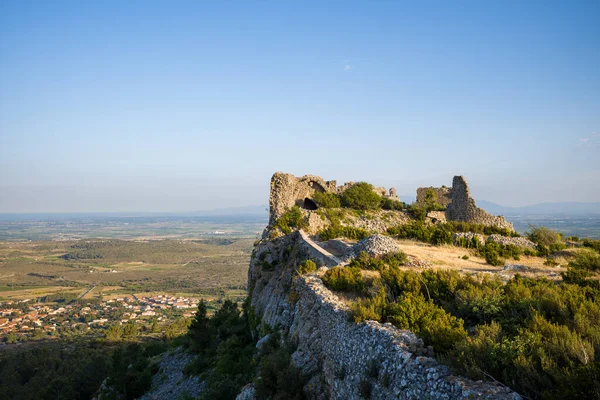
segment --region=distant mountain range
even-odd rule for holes
[[[565,215],[600,215],[600,203],[568,202],[542,203],[527,206],[515,207],[507,207],[499,205],[495,203],[483,200],[476,200],[477,206],[494,215]]]

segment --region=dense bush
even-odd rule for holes
[[[362,270],[371,270],[382,271],[390,267],[397,267],[406,263],[408,259],[406,254],[402,251],[385,254],[379,257],[371,257],[363,250],[359,255],[350,262],[348,266],[358,268]]]
[[[458,272],[427,270],[421,273],[393,268],[382,269],[382,287],[377,291],[362,291],[371,294],[360,298],[350,306],[354,321],[374,320],[393,323],[396,327],[412,330],[459,372],[475,379],[494,379],[533,399],[550,398],[596,398],[600,391],[600,325],[589,322],[600,320],[600,287],[587,284],[573,284],[589,278],[590,270],[570,268],[572,280],[559,284],[543,278],[533,279],[516,276],[505,284],[497,278],[461,276]],[[361,260],[362,265],[368,264],[367,260]]]
[[[411,221],[411,222],[387,229],[387,233],[398,238],[412,239],[429,243],[436,245],[448,244],[452,244],[452,231],[448,230],[448,225],[444,224],[430,224],[420,221]]]
[[[298,269],[298,273],[301,274],[313,273],[317,271],[317,266],[314,261],[310,260],[305,260],[299,265]]]
[[[573,267],[573,268],[591,271],[600,271],[600,255],[592,250],[585,249],[581,249],[575,254],[575,258],[569,262],[569,267]]]
[[[442,206],[438,203],[438,198],[436,192],[432,189],[434,188],[428,188],[425,193],[424,200],[424,208],[425,208],[427,212],[432,211],[443,211],[447,208],[446,207]]]
[[[561,235],[557,232],[553,230],[543,226],[537,227],[530,225],[530,230],[527,235],[530,240],[537,244],[549,247],[554,244],[562,242]]]
[[[600,240],[596,240],[585,238],[587,239],[583,239],[582,243],[584,247],[590,248],[594,250],[599,253],[600,253]]]
[[[363,292],[366,288],[366,284],[362,277],[361,270],[356,267],[351,267],[335,267],[328,270],[323,277],[323,281],[326,286],[332,290],[339,291],[344,291]]]
[[[497,243],[487,241],[484,246],[480,246],[477,251],[478,255],[486,259],[486,262],[491,265],[498,266],[504,265],[504,260],[511,258],[515,260],[520,260],[520,256],[524,254],[523,249],[514,245],[504,245]]]
[[[349,226],[333,226],[333,225],[326,228],[319,233],[320,238],[324,241],[334,239],[340,237],[344,237],[350,239],[354,239],[361,240],[371,235],[372,233],[366,230],[361,228],[357,228]]]
[[[261,348],[260,352],[259,375],[261,377],[254,380],[255,388],[259,399],[282,399],[300,400],[305,398],[303,387],[307,384],[307,379],[301,374],[301,370],[291,363],[291,355],[294,349],[287,340],[282,341],[279,333],[275,333],[270,336],[268,340]]]
[[[446,353],[452,349],[454,344],[468,335],[464,328],[462,320],[457,318],[438,306],[431,300],[426,300],[423,296],[411,293],[407,293],[398,298],[397,300],[389,305],[386,319],[400,329],[408,329],[423,339],[426,343],[431,344],[438,353]]]
[[[156,372],[156,368],[151,365],[150,358],[165,351],[168,345],[161,342],[141,344],[108,344],[100,342],[57,342],[0,352],[0,399],[89,399],[95,397],[103,381],[112,389],[112,398],[129,399],[137,398],[150,388],[152,375]]]
[[[341,207],[341,199],[339,195],[335,193],[327,192],[315,192],[312,197],[315,202],[319,207],[326,208],[337,208]]]
[[[275,225],[285,234],[291,233],[293,229],[302,229],[307,228],[308,224],[303,215],[301,210],[298,206],[294,206],[285,213],[277,220]]]
[[[233,399],[247,383],[254,381],[260,398],[287,399],[303,399],[303,393],[301,389],[306,384],[306,378],[302,376],[299,370],[290,363],[290,356],[293,351],[287,341],[282,342],[277,334],[272,334],[267,343],[257,352],[251,333],[251,326],[255,329],[257,325],[256,316],[247,301],[244,305],[244,311],[242,315],[236,304],[227,300],[211,319],[207,316],[205,303],[201,302],[189,331],[190,349],[198,354],[194,361],[186,367],[185,373],[199,374],[201,379],[206,382],[206,387],[200,395],[199,399]]]
[[[381,197],[373,190],[373,186],[371,184],[364,182],[359,182],[346,189],[341,195],[341,200],[342,206],[349,208],[360,210],[372,210],[380,207]]]
[[[200,302],[194,319],[189,329],[190,349],[198,354],[192,363],[186,367],[185,373],[200,374],[201,379],[206,382],[206,388],[201,395],[200,399],[223,399],[234,398],[243,386],[252,380],[254,371],[252,364],[255,349],[249,326],[247,313],[241,314],[237,304],[227,299],[211,319],[207,315],[207,309],[204,301]]]
[[[426,217],[428,212],[426,208],[422,207],[415,203],[408,206],[407,210],[411,217],[418,221],[424,221]]]
[[[389,210],[398,210],[396,211],[404,210],[408,208],[407,204],[401,201],[394,199],[386,197],[382,197],[384,198],[381,198],[381,203],[380,205],[382,209]]]
[[[504,228],[499,227],[473,223],[462,221],[449,221],[445,223],[448,230],[455,232],[470,232],[488,235],[495,234],[499,234],[503,236],[517,237],[521,236],[517,232]]]

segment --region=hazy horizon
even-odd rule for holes
[[[394,2],[337,2],[202,4],[194,2],[32,2],[0,3],[0,213],[105,212],[188,212],[268,203],[270,176],[277,171],[319,175],[328,180],[370,182],[378,186],[395,187],[400,195],[413,196],[417,187],[451,185],[453,175],[465,175],[474,197],[510,207],[546,202],[600,202],[600,8],[600,2],[535,2],[402,4]]]

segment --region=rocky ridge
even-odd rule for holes
[[[327,289],[317,275],[300,276],[295,272],[298,264],[304,259],[311,258],[319,265],[333,266],[339,260],[323,249],[301,232],[294,232],[289,235],[272,240],[264,240],[258,244],[254,251],[249,271],[249,285],[251,293],[251,306],[264,324],[281,329],[298,347],[291,359],[310,379],[305,391],[309,398],[357,399],[362,397],[361,388],[368,387],[371,399],[406,399],[419,398],[442,399],[520,399],[518,395],[505,387],[485,382],[476,382],[453,376],[449,370],[431,357],[431,351],[411,332],[397,329],[390,324],[369,321],[359,324],[349,321],[348,307],[334,293]],[[384,240],[374,238],[364,241],[362,246],[378,248],[378,254],[385,245]],[[263,268],[264,260],[269,260],[269,269]]]

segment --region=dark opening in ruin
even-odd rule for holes
[[[303,204],[303,208],[309,210],[317,210],[318,208],[317,204],[311,199],[309,198],[305,198]]]

